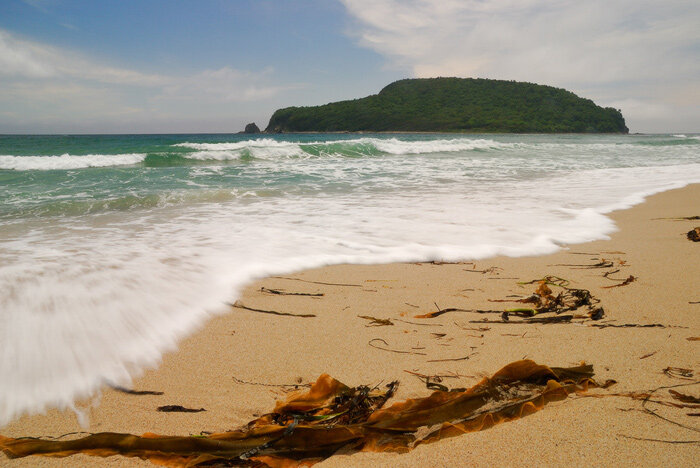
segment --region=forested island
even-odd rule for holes
[[[265,131],[269,133],[292,132],[496,132],[521,133],[629,133],[620,110],[612,108],[603,108],[564,89],[524,82],[466,78],[431,78],[427,79],[405,79],[389,84],[377,94],[363,98],[310,107],[289,107],[275,111]]]

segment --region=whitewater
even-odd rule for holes
[[[170,135],[0,136],[0,428],[18,417],[52,408],[76,408],[76,401],[95,396],[105,384],[126,386],[144,369],[157,366],[163,353],[175,350],[180,339],[198,329],[211,316],[225,312],[242,287],[256,278],[330,264],[480,259],[498,255],[521,256],[550,253],[576,243],[605,238],[616,229],[606,214],[642,202],[647,195],[700,182],[700,138],[696,135],[311,135]]]

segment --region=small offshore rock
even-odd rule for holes
[[[250,123],[246,125],[243,133],[248,134],[256,134],[261,132],[258,126],[254,123]]]

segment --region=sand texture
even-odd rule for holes
[[[441,383],[449,387],[468,387],[512,361],[527,358],[548,366],[573,367],[583,361],[594,365],[597,380],[615,379],[619,383],[611,388],[590,390],[592,395],[648,391],[659,387],[691,383],[700,378],[700,341],[687,339],[700,336],[700,243],[687,240],[686,233],[700,224],[699,220],[661,219],[700,215],[700,183],[650,197],[644,204],[611,215],[619,229],[610,239],[570,246],[553,255],[522,258],[492,258],[471,262],[330,266],[262,280],[248,286],[238,301],[247,307],[316,317],[276,315],[236,308],[213,319],[181,343],[179,351],[164,356],[162,365],[134,381],[134,389],[163,391],[163,395],[128,395],[105,388],[98,406],[88,409],[90,428],[82,429],[71,411],[24,417],[0,430],[3,436],[54,436],[75,431],[146,433],[183,435],[232,430],[273,409],[276,400],[286,397],[288,388],[273,385],[312,382],[324,372],[351,386],[400,380],[394,401],[430,395],[423,380],[411,373],[444,376]],[[326,466],[693,466],[700,456],[700,418],[686,415],[700,410],[647,405],[670,422],[645,412],[640,401],[624,397],[589,398],[574,396],[514,422],[420,446],[408,453],[357,453],[332,456],[317,466]],[[570,287],[590,290],[606,313],[600,321],[579,319],[561,324],[503,323],[500,314],[482,314],[457,310],[432,318],[414,317],[441,309],[496,310],[530,306],[511,302],[492,302],[525,297],[533,293],[538,284],[518,284],[550,275],[566,279]],[[119,457],[95,458],[82,455],[61,459],[38,457],[10,460],[0,455],[1,466],[154,466],[147,462]],[[162,413],[155,410],[163,404],[207,409],[198,413]],[[669,366],[692,370],[691,380],[669,376],[662,371]],[[660,324],[654,327],[596,327],[592,325]],[[700,384],[676,389],[700,397]],[[391,321],[392,325],[376,326],[362,315]],[[272,294],[263,288],[322,296]],[[669,402],[669,390],[661,389],[654,396]],[[484,318],[497,323],[471,323]],[[631,275],[635,280],[621,286]]]

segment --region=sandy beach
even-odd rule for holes
[[[247,286],[238,303],[250,308],[294,314],[311,314],[315,317],[271,315],[236,307],[214,318],[179,344],[179,351],[165,355],[162,364],[134,381],[133,389],[159,391],[164,395],[131,395],[106,388],[100,399],[79,404],[89,417],[89,428],[81,428],[74,412],[51,410],[48,414],[23,417],[0,430],[5,437],[48,437],[79,431],[185,435],[232,430],[273,409],[276,401],[287,396],[290,384],[308,384],[325,372],[351,386],[401,381],[393,401],[430,395],[424,381],[413,374],[443,375],[442,385],[467,388],[511,362],[526,358],[548,366],[576,366],[582,361],[594,365],[596,381],[617,380],[612,388],[590,390],[591,394],[647,392],[655,388],[695,382],[700,371],[700,342],[688,339],[700,336],[700,245],[685,237],[700,221],[672,219],[699,215],[700,183],[649,197],[644,204],[610,214],[619,229],[609,239],[566,247],[554,255],[520,258],[493,258],[455,263],[410,263],[379,265],[337,265],[264,279]],[[663,466],[692,466],[700,454],[699,418],[686,415],[692,410],[657,405],[648,407],[678,425],[645,412],[640,401],[624,397],[588,398],[576,396],[550,404],[536,414],[486,430],[422,445],[406,454],[365,452],[332,456],[317,466]],[[484,315],[458,310],[432,318],[415,318],[439,309],[504,310],[520,304],[494,301],[531,295],[537,284],[520,284],[547,276],[565,278],[571,287],[590,290],[606,313],[601,320],[578,320],[560,324],[503,323],[499,314]],[[122,457],[97,458],[80,455],[61,459],[38,457],[12,460],[0,455],[1,466],[152,466],[150,462]],[[164,404],[207,409],[197,413],[162,413],[155,410]],[[668,367],[690,369],[695,376],[686,379],[663,372]],[[690,385],[677,390],[700,397],[700,385]],[[390,321],[392,325],[374,326],[361,315]],[[661,389],[655,396],[670,402],[667,389]],[[265,291],[278,291],[313,295],[281,295]],[[624,325],[661,325],[650,327],[618,327]],[[471,323],[485,318],[496,323]]]

